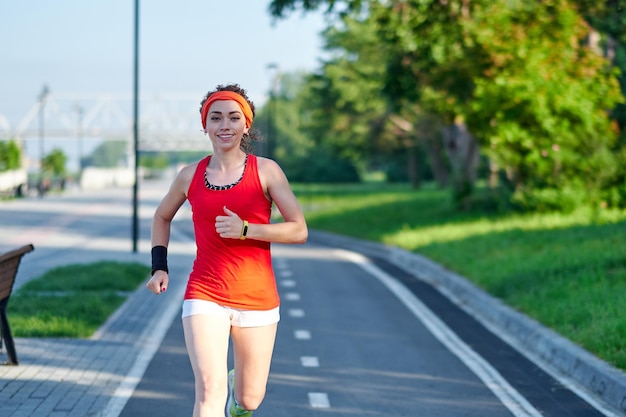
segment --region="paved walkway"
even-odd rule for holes
[[[15,338],[19,366],[0,366],[0,417],[79,417],[104,416],[117,417],[161,342],[168,328],[178,314],[186,279],[195,254],[195,246],[188,234],[173,230],[170,248],[169,264],[172,280],[167,292],[156,297],[141,285],[106,323],[89,339],[61,339]],[[45,248],[34,247],[39,257],[36,265],[29,264],[29,254],[25,255],[20,266],[20,274],[14,290],[27,281],[39,275],[48,268],[79,262],[91,262],[109,260],[150,264],[149,240],[145,239],[139,242],[138,254],[109,247],[121,244],[117,240],[107,241],[92,237],[86,242],[68,242],[69,237],[60,236],[48,231]],[[142,189],[142,197],[150,200],[142,206],[141,218],[150,218],[163,188],[146,184]],[[0,361],[6,360],[6,348],[0,351]],[[40,256],[45,249],[55,256]],[[64,250],[50,250],[56,243]],[[89,251],[80,251],[85,245],[90,245]],[[184,213],[180,216],[184,222],[189,213]],[[120,208],[125,214],[128,209],[126,205]],[[128,190],[120,190],[125,196]]]
[[[91,339],[55,339],[15,338],[19,366],[0,366],[0,415],[10,417],[64,417],[117,416],[123,407],[126,399],[140,379],[154,352],[158,348],[165,333],[178,313],[185,279],[173,279],[167,293],[157,297],[141,286]],[[170,264],[172,277],[186,277],[195,249],[193,244],[173,243]],[[136,260],[149,264],[149,253],[139,253]]]

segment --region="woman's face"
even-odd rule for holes
[[[222,148],[239,147],[242,138],[249,130],[246,126],[245,118],[243,113],[237,102],[233,100],[218,100],[211,104],[207,116],[205,133],[208,133],[213,144],[214,148]]]

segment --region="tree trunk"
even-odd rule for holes
[[[479,161],[479,148],[475,139],[467,129],[466,125],[458,120],[452,125],[445,127],[443,136],[445,149],[452,165],[454,184],[455,199],[460,208],[469,208],[470,201],[477,174],[477,169]]]
[[[490,189],[495,189],[498,187],[499,183],[499,168],[497,164],[490,158],[489,161],[489,174],[488,185]]]
[[[437,184],[440,188],[444,188],[448,186],[450,173],[448,172],[448,168],[446,164],[443,144],[441,138],[437,137],[436,139],[426,141],[426,147],[431,164],[433,176]]]

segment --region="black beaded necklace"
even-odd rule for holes
[[[204,180],[206,188],[210,190],[218,191],[222,191],[230,189],[237,185],[242,179],[245,173],[247,165],[248,158],[247,154],[244,161],[244,168],[242,173],[240,177],[234,182],[230,184],[224,185],[215,185],[210,183],[207,178],[207,174],[206,169],[204,175]]]

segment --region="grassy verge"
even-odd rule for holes
[[[622,312],[626,302],[626,212],[605,210],[594,212],[584,208],[570,214],[513,214],[493,216],[477,213],[459,213],[452,209],[449,191],[430,188],[414,191],[405,186],[364,184],[359,186],[295,186],[294,190],[304,208],[310,228],[386,243],[419,253],[463,275],[510,306],[541,322],[601,358],[621,369],[626,369],[626,321]]]
[[[9,301],[7,312],[14,337],[74,337],[81,338],[90,337],[125,300],[130,292],[134,291],[140,283],[145,282],[150,271],[149,267],[136,263],[121,263],[104,261],[90,264],[78,264],[56,268],[25,284],[13,293]]]

